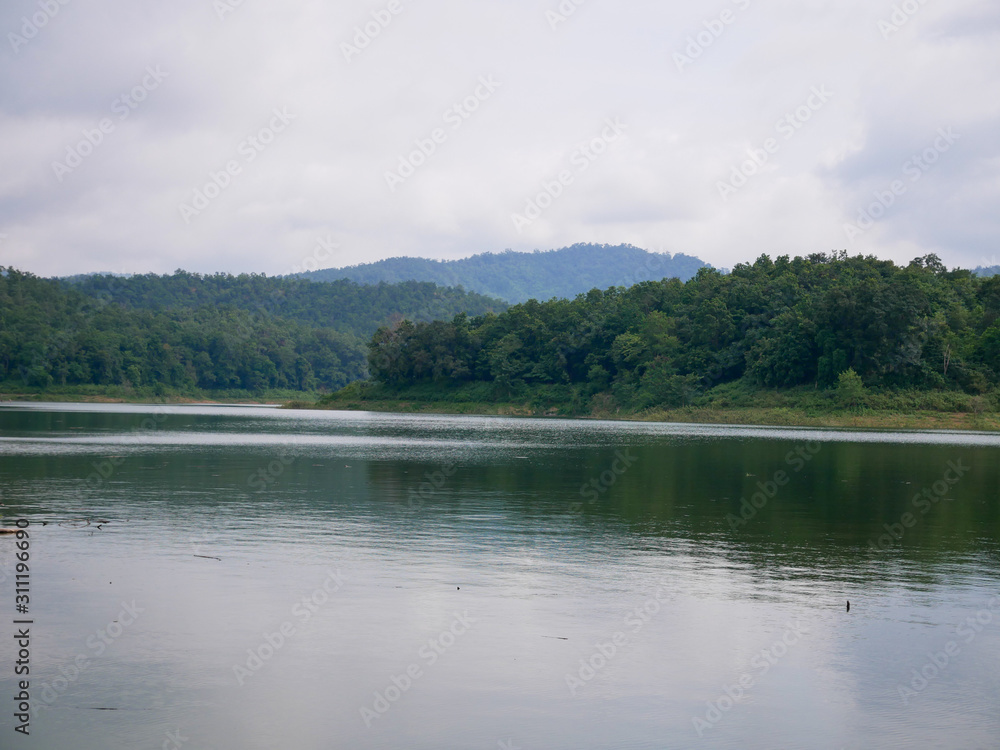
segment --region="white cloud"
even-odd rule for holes
[[[348,63],[342,49],[376,13],[384,21],[389,2],[295,0],[279,5],[246,0],[220,21],[210,0],[163,3],[71,0],[15,52],[8,33],[22,34],[23,18],[40,11],[36,1],[14,0],[0,10],[4,62],[0,73],[0,231],[7,235],[0,262],[47,275],[103,270],[288,271],[312,253],[318,238],[331,234],[341,247],[330,265],[364,262],[398,254],[455,257],[489,250],[549,248],[585,241],[624,243],[693,254],[722,267],[766,254],[799,254],[845,248],[900,260],[935,251],[951,265],[975,265],[996,254],[1000,61],[995,54],[1000,12],[987,0],[934,3],[721,0],[706,6],[674,2],[588,0],[553,31],[545,14],[559,2],[399,0],[399,13]],[[963,136],[869,231],[850,242],[843,229],[944,126]],[[509,219],[561,169],[571,169],[574,150],[600,133],[606,118],[619,118],[629,129],[520,234]],[[205,210],[185,225],[177,208],[232,159],[242,170]],[[719,196],[718,183],[769,137],[781,147],[728,201]],[[391,193],[384,176],[438,127],[448,136],[404,184]],[[108,116],[115,129],[60,183],[51,165]],[[239,147],[283,106],[297,118],[250,162]],[[148,66],[160,66],[170,75],[121,121],[113,103],[142,82]],[[818,85],[834,95],[786,140],[776,123],[804,103]],[[480,76],[491,76],[502,84],[455,128],[445,112],[476,92]],[[886,39],[878,24],[902,5],[919,9]],[[692,37],[701,52],[679,71],[673,53],[688,54]]]

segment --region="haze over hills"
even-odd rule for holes
[[[706,263],[695,257],[682,254],[655,253],[627,244],[617,245],[576,244],[570,247],[550,251],[485,253],[462,259],[446,261],[409,257],[395,257],[372,263],[297,274],[299,278],[320,282],[347,279],[363,284],[375,284],[380,282],[427,281],[444,286],[461,286],[467,290],[517,303],[533,299],[544,301],[555,297],[572,299],[595,288],[604,289],[614,286],[628,287],[640,282],[675,277],[685,281],[693,277]]]

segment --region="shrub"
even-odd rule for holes
[[[837,399],[841,407],[856,407],[860,405],[866,393],[866,389],[861,378],[852,367],[838,375],[837,388]]]

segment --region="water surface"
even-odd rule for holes
[[[523,748],[741,748],[1000,747],[1000,438],[992,434],[850,431],[285,411],[260,408],[40,404],[0,406],[0,478],[5,526],[22,517],[31,522],[31,694],[35,708],[28,739],[14,734],[11,618],[1,634],[2,745],[30,748]],[[14,613],[13,539],[0,537],[0,609]]]

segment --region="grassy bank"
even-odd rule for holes
[[[0,401],[189,404],[193,403],[284,404],[286,408],[367,411],[420,414],[443,414],[578,418],[693,423],[896,429],[1000,430],[1000,393],[973,395],[952,391],[865,391],[848,396],[835,390],[805,388],[786,390],[757,389],[733,382],[691,397],[688,404],[637,409],[619,405],[611,393],[588,394],[571,386],[545,386],[523,389],[518,393],[497,394],[491,384],[479,383],[447,388],[428,383],[395,390],[377,384],[358,382],[330,395],[291,391],[165,391],[161,388],[135,388],[120,386],[70,386],[59,388],[0,388]]]
[[[150,403],[173,404],[209,403],[254,404],[283,404],[293,400],[303,403],[314,403],[321,393],[282,390],[266,391],[229,390],[225,391],[173,390],[160,387],[138,388],[118,385],[108,386],[84,385],[41,388],[22,386],[0,386],[0,401],[44,402],[111,403]]]
[[[588,397],[571,387],[546,387],[495,398],[480,384],[445,389],[428,384],[395,390],[376,384],[356,383],[311,405],[300,401],[294,407],[308,408],[430,414],[469,414],[544,417],[561,417],[695,423],[895,429],[1000,430],[999,394],[973,395],[950,391],[893,391],[844,394],[837,391],[805,388],[778,391],[749,388],[742,384],[728,384],[691,398],[688,405],[631,409],[619,406],[611,394],[603,393]]]

